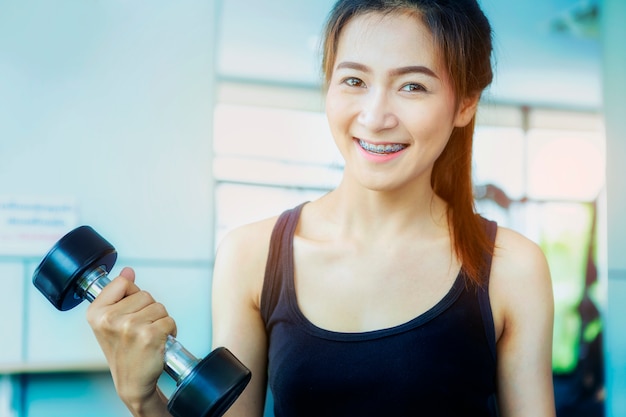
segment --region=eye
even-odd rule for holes
[[[342,82],[343,83],[350,87],[364,87],[365,85],[363,81],[358,78],[352,77],[347,77],[349,78],[345,78]]]
[[[401,89],[402,91],[411,92],[411,93],[416,92],[427,92],[427,89],[422,84],[414,83],[409,83],[404,85]]]

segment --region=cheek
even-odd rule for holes
[[[432,105],[427,108],[420,108],[409,113],[405,113],[402,118],[407,128],[413,135],[427,140],[431,139],[436,141],[447,140],[451,133],[454,126],[455,115],[453,110],[449,106],[443,105]]]
[[[405,125],[410,134],[419,153],[427,160],[433,162],[438,158],[445,148],[453,130],[451,116],[447,113],[441,113],[436,115],[423,113],[410,118],[405,118],[407,121]]]
[[[346,106],[332,90],[329,90],[326,96],[325,105],[326,116],[330,129],[334,136],[338,133],[339,129],[343,128],[346,122]]]

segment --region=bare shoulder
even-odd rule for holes
[[[523,318],[527,319],[536,314],[549,320],[552,313],[553,303],[552,284],[547,260],[541,248],[534,242],[511,229],[500,227],[497,234],[490,281],[490,295],[496,323],[500,323],[500,331],[506,326],[510,327]]]
[[[271,234],[278,217],[277,216],[238,227],[227,233],[220,243],[216,254],[214,270],[214,286],[224,286],[232,288],[237,287],[241,290],[245,289],[250,290],[255,298],[260,295],[270,243]]]
[[[217,257],[228,258],[245,256],[245,264],[248,265],[252,262],[256,261],[266,255],[269,249],[269,242],[272,231],[278,216],[273,217],[238,227],[228,232],[219,244],[217,253]]]
[[[523,280],[542,279],[546,279],[538,276],[547,273],[547,264],[545,256],[540,247],[534,242],[519,233],[507,228],[499,227],[497,232],[492,272],[495,273],[497,279]]]

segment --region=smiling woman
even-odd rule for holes
[[[461,40],[434,36],[436,24],[431,22],[432,29],[422,23],[421,13],[408,7],[394,14],[368,14],[360,19],[347,22],[343,28],[341,37],[332,42],[332,35],[326,39],[328,53],[325,63],[327,95],[326,110],[336,143],[346,160],[346,170],[359,166],[359,158],[350,163],[349,152],[353,141],[361,150],[366,162],[389,162],[398,156],[409,154],[393,166],[385,165],[385,169],[398,169],[408,178],[432,183],[436,194],[447,201],[447,214],[455,224],[456,250],[469,276],[475,278],[481,268],[481,254],[488,246],[481,226],[473,214],[470,165],[474,116],[483,85],[476,83],[471,86],[461,77],[448,69],[450,63],[461,61],[461,57],[442,46],[456,41],[461,51],[465,46]],[[491,70],[489,66],[474,65],[468,78],[490,80]],[[403,146],[402,152],[382,156],[370,150],[387,145]],[[342,128],[350,146],[346,149],[339,140],[342,134],[332,129]],[[473,49],[486,51],[483,60],[489,60],[489,48],[483,45]],[[365,166],[363,172],[377,173],[378,167]],[[358,119],[358,124],[349,128],[352,117]],[[331,59],[337,62],[333,69],[328,64]],[[481,41],[490,45],[490,36]],[[385,52],[385,60],[380,59],[381,50]],[[402,176],[386,177],[398,180]],[[415,165],[410,169],[405,168],[407,164]],[[365,43],[369,48],[358,47]],[[472,242],[464,242],[469,236]],[[455,139],[447,141],[453,134]]]
[[[537,244],[474,213],[471,176],[472,146],[476,108],[482,92],[491,81],[491,28],[476,0],[339,0],[329,15],[324,46],[326,113],[331,135],[345,163],[338,183],[327,193],[279,214],[232,230],[222,239],[214,267],[212,301],[214,346],[226,346],[254,373],[249,385],[227,415],[261,417],[268,383],[274,398],[275,416],[415,415],[505,417],[554,415],[550,359],[553,303],[547,263]],[[174,330],[171,318],[151,302],[129,296],[118,302],[111,302],[133,287],[126,275],[108,285],[90,307],[91,323],[105,350],[121,397],[135,415],[167,415],[162,395],[155,387],[155,370],[123,365],[139,355],[156,363],[161,352],[158,340]]]
[[[332,136],[345,161],[344,175],[336,188],[324,196],[274,218],[235,230],[223,240],[216,264],[214,305],[215,335],[221,342],[241,346],[241,355],[247,355],[259,378],[232,411],[233,415],[248,415],[260,400],[267,367],[277,415],[376,415],[429,413],[433,415],[493,415],[496,383],[501,387],[497,399],[502,415],[554,415],[550,367],[551,291],[545,259],[536,246],[513,232],[499,228],[494,258],[490,249],[496,228],[491,223],[489,239],[483,230],[485,224],[473,211],[470,167],[474,117],[479,94],[491,79],[489,26],[474,2],[465,2],[463,7],[436,1],[402,3],[339,1],[330,16],[325,44],[326,112]],[[254,339],[235,337],[230,329],[249,325],[260,309],[263,326],[260,337],[269,341],[268,355]],[[456,33],[445,24],[458,28],[459,19],[483,30],[481,36],[461,36],[451,43]],[[256,243],[244,252],[257,266],[250,268],[234,265],[250,238]],[[248,300],[249,307],[234,308],[233,292]],[[488,289],[488,297],[482,301],[471,288]],[[473,312],[457,322],[453,315],[467,308]],[[448,364],[444,373],[435,364],[442,359]],[[527,317],[527,305],[533,305],[533,319]],[[466,50],[480,51],[470,58],[462,53]],[[439,337],[428,337],[430,331],[441,332]],[[493,259],[490,275],[486,266]],[[462,353],[451,346],[463,346]],[[266,239],[272,233],[269,249]],[[484,342],[469,342],[476,337]]]

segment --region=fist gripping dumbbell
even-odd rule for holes
[[[176,388],[168,403],[168,410],[176,417],[218,417],[223,415],[245,388],[251,377],[250,371],[225,348],[217,348],[201,361],[189,353],[173,336],[169,336],[165,346],[164,371],[176,381]],[[33,283],[58,310],[65,311],[74,307],[86,299],[91,303],[110,282],[108,275],[117,258],[117,252],[113,246],[89,226],[82,226],[73,230],[60,239],[44,258],[35,271],[33,277]]]

